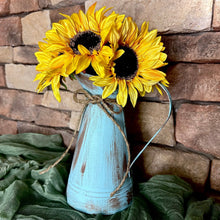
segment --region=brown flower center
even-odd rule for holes
[[[116,76],[119,78],[128,80],[133,79],[136,75],[138,68],[138,63],[137,56],[134,50],[130,48],[127,46],[119,46],[118,50],[119,49],[123,49],[125,51],[123,55],[114,61],[115,65],[114,67],[115,69]]]
[[[78,46],[79,44],[82,45],[87,48],[92,54],[93,50],[99,50],[100,48],[101,37],[100,36],[96,34],[91,31],[83,31],[85,32],[80,32],[76,34],[73,38],[70,39],[70,41],[69,45],[75,54],[80,54],[80,52],[78,50]]]

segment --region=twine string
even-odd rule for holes
[[[121,188],[125,181],[129,173],[130,169],[130,165],[131,157],[129,145],[127,138],[124,132],[121,127],[114,118],[112,114],[119,114],[122,112],[123,108],[119,105],[112,99],[107,99],[103,100],[100,96],[96,95],[92,95],[88,92],[83,89],[78,89],[80,90],[76,90],[73,94],[73,98],[76,103],[79,103],[84,105],[80,113],[80,116],[77,121],[76,128],[73,135],[68,147],[58,160],[57,160],[51,165],[46,169],[40,172],[40,174],[43,174],[47,172],[52,168],[54,167],[63,159],[70,149],[75,138],[77,131],[77,129],[78,131],[82,121],[83,115],[88,104],[96,104],[101,108],[117,127],[121,133],[124,139],[127,149],[128,158],[126,171],[120,183],[116,189],[110,194],[111,197]],[[82,94],[88,99],[80,99],[78,98],[78,94]],[[114,106],[118,106],[117,111],[114,110]]]
[[[78,131],[82,121],[83,115],[88,104],[97,104],[106,114],[118,128],[122,135],[126,144],[128,156],[127,167],[126,171],[120,183],[116,189],[110,194],[111,197],[121,188],[129,174],[130,169],[143,152],[151,142],[166,124],[168,121],[171,115],[172,105],[172,100],[169,91],[166,89],[167,88],[160,83],[159,82],[159,86],[164,90],[168,97],[169,101],[169,112],[166,120],[164,123],[158,130],[154,135],[148,142],[143,149],[142,149],[131,163],[131,157],[129,145],[127,138],[124,132],[121,127],[114,118],[112,114],[120,114],[123,110],[121,106],[116,103],[113,99],[107,99],[103,100],[100,96],[96,95],[92,95],[88,92],[82,89],[76,90],[73,94],[73,98],[76,103],[79,103],[84,105],[80,113],[80,116],[77,121],[75,130],[72,138],[68,147],[58,160],[56,161],[46,169],[40,172],[40,174],[43,174],[47,172],[52,168],[58,164],[65,156],[67,154],[71,147],[77,132]],[[80,99],[77,97],[79,94],[83,94],[87,99]],[[115,106],[119,107],[117,111],[114,110],[114,106]]]

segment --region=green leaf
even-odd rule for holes
[[[67,87],[65,83],[64,82],[64,78],[62,76],[60,79],[60,83],[67,91]]]
[[[73,73],[69,75],[69,78],[72,80],[76,80],[75,75],[74,77],[74,73]]]

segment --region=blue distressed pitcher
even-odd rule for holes
[[[79,132],[75,151],[72,163],[67,186],[67,201],[69,205],[78,210],[90,214],[96,214],[100,213],[108,215],[113,214],[126,208],[131,204],[132,198],[132,180],[129,175],[120,189],[111,197],[110,194],[117,188],[125,174],[127,167],[127,163],[128,157],[126,143],[121,133],[115,124],[97,104],[88,104],[84,112]],[[89,75],[82,73],[76,76],[83,89],[87,91],[92,95],[102,95],[102,87],[95,87],[89,79]],[[112,115],[126,135],[124,115],[123,111],[118,114],[114,114]],[[115,95],[113,93],[109,98],[115,99]],[[117,109],[119,107],[115,106],[113,107]]]

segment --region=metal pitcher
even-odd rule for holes
[[[119,185],[126,171],[128,156],[125,141],[119,129],[100,107],[96,104],[88,104],[83,114],[75,151],[72,163],[67,186],[67,201],[70,206],[80,211],[90,214],[95,214],[100,213],[108,215],[113,214],[126,208],[132,203],[132,179],[129,175],[120,189],[111,197],[110,195]],[[102,95],[102,88],[93,85],[89,79],[89,75],[82,73],[76,76],[83,89],[94,95]],[[113,114],[113,117],[117,122],[126,135],[126,132],[124,115],[123,111],[118,114]],[[115,96],[114,94],[109,97],[115,100]]]

